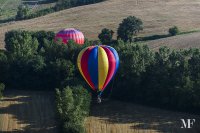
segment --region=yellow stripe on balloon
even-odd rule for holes
[[[81,74],[86,81],[89,85],[92,89],[93,88],[87,80],[83,73],[81,66],[81,61],[83,53],[89,48],[87,47],[82,50],[81,51],[78,56],[77,63],[79,69],[81,73]]]
[[[104,49],[102,47],[98,47],[98,84],[99,82],[98,87],[99,91],[101,91],[105,82],[105,81],[107,77],[109,66],[108,58],[106,53]]]

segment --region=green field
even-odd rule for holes
[[[17,13],[17,9],[19,5],[23,4],[23,2],[26,2],[22,0],[0,0],[0,20],[4,20],[10,18],[15,17],[16,13]],[[50,3],[52,2],[45,4],[39,4],[36,6],[33,5],[36,3],[38,3],[36,2],[40,0],[33,0],[33,2],[28,2],[28,0],[25,4],[27,4],[30,8],[31,9],[30,13],[33,12],[37,11],[38,10],[44,9],[50,7],[51,7],[56,3]]]
[[[0,20],[6,19],[12,17],[14,17],[16,15],[17,7],[21,4],[21,0],[0,0],[0,12],[1,10],[0,15]]]

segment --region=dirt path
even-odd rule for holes
[[[56,133],[55,115],[54,110],[53,97],[52,93],[41,92],[33,91],[31,92],[27,91],[14,91],[10,92],[7,92],[3,100],[0,101],[0,133]]]
[[[182,113],[167,111],[159,109],[146,107],[117,101],[109,101],[109,102],[94,106],[92,109],[91,116],[86,120],[87,133],[200,133],[200,116],[191,115]],[[195,123],[193,128],[185,130],[180,128],[182,123],[180,119],[196,119],[196,123]]]

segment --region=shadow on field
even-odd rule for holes
[[[0,124],[0,133],[56,133],[56,128],[55,117],[53,99],[53,95],[50,93],[41,92],[37,91],[38,92],[32,91],[33,92],[16,91],[12,91],[12,93],[6,93],[6,97],[5,98],[1,100],[0,111],[0,119],[2,119],[3,124]]]
[[[154,108],[146,107],[138,105],[127,103],[120,102],[116,101],[108,101],[110,102],[105,102],[101,104],[95,105],[92,107],[90,116],[98,117],[99,121],[104,122],[108,124],[128,124],[133,125],[129,128],[135,131],[139,130],[146,131],[153,131],[165,133],[200,133],[200,116],[181,113],[168,111],[163,110]],[[192,127],[191,129],[181,129],[182,123],[180,119],[196,119],[196,121]]]

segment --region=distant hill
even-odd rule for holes
[[[98,34],[102,28],[108,28],[114,30],[115,32],[120,22],[129,15],[133,15],[142,19],[144,23],[144,30],[139,34],[143,36],[146,35],[162,34],[166,34],[169,28],[175,25],[179,27],[181,31],[186,31],[196,29],[200,29],[200,3],[196,0],[107,0],[107,1],[95,4],[77,7],[61,11],[44,16],[37,18],[29,20],[14,22],[5,24],[0,26],[0,43],[2,48],[4,44],[4,36],[5,32],[13,29],[36,30],[48,30],[56,32],[64,28],[74,27],[80,29],[84,33],[87,38],[92,39],[97,39]]]

